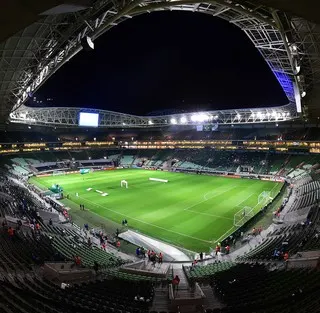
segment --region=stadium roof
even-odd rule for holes
[[[260,0],[250,1],[212,0],[201,3],[191,0],[164,1],[142,0],[125,1],[89,0],[52,0],[42,1],[38,0],[26,5],[26,1],[7,1],[6,6],[0,13],[0,19],[4,24],[0,29],[0,114],[3,121],[8,117],[13,108],[17,110],[23,105],[26,99],[66,62],[82,49],[80,40],[86,36],[96,38],[112,27],[129,18],[147,12],[166,10],[181,10],[204,13],[223,18],[240,27],[245,32],[261,53],[272,70],[287,95],[289,103],[298,106],[297,94],[306,94],[306,102],[311,113],[315,116],[317,107],[316,99],[320,96],[320,26],[315,24],[320,22],[314,1],[286,0]],[[301,69],[300,73],[295,72],[297,68]],[[282,10],[277,12],[274,8]]]

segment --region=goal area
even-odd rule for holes
[[[252,203],[248,203],[249,205],[242,207],[239,211],[234,214],[234,226],[236,227],[240,227],[242,226],[254,216],[257,207],[262,208],[268,205],[275,198],[276,194],[274,188],[273,189],[269,191],[265,191],[261,192],[258,196],[257,202],[253,207],[249,206],[250,205],[252,205]]]

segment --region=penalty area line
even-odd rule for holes
[[[232,220],[234,219],[222,216],[212,214],[208,213],[200,212],[192,210],[188,210],[190,209],[186,210],[189,212],[196,213],[202,215],[204,215],[212,217],[220,218],[223,219]]]
[[[236,185],[232,186],[226,190],[224,190],[220,192],[213,195],[212,197],[208,198],[205,197],[208,193],[204,195],[204,200],[198,202],[184,209],[184,211],[187,211],[194,207],[209,200],[221,195],[225,193],[226,192],[230,191],[237,186],[234,186]]]
[[[219,241],[224,238],[226,234],[227,234],[235,228],[237,227],[233,226],[228,230],[221,236],[216,240],[215,239],[214,243],[220,242]]]
[[[119,212],[105,207],[101,205],[97,204],[92,201],[91,201],[79,196],[78,198],[80,198],[87,202],[92,203],[93,205],[101,207],[101,208],[109,211],[119,215],[139,222],[154,227],[179,235],[185,237],[193,239],[199,241],[207,243],[212,243],[212,241],[202,239],[188,235],[178,232],[159,226],[151,223],[140,220],[136,218],[131,217]],[[92,213],[100,217],[102,217],[102,216],[92,211],[89,211]]]

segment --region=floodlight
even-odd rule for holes
[[[181,116],[180,123],[183,124],[187,123],[187,118],[183,116],[182,118]]]
[[[125,126],[127,124],[123,122],[122,125]]]
[[[306,92],[304,91],[302,91],[301,96],[303,99],[306,95]]]
[[[197,120],[197,116],[196,115],[192,115],[191,118],[191,119],[192,122],[196,122]]]
[[[153,125],[153,124],[152,120],[149,120],[148,123],[149,125]]]
[[[206,114],[202,113],[201,112],[198,116],[198,120],[201,122],[205,121],[209,118],[208,117]]]
[[[177,124],[177,120],[175,118],[171,118],[170,123],[174,125]]]
[[[237,117],[239,121],[241,118],[241,116],[238,112]]]

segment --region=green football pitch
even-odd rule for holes
[[[234,219],[234,214],[246,206],[253,208],[257,213],[263,204],[258,204],[258,196],[264,191],[272,191],[273,195],[277,194],[283,184],[267,181],[253,180],[157,171],[151,171],[139,169],[122,169],[109,171],[98,171],[83,175],[79,174],[73,174],[32,178],[31,182],[46,189],[56,183],[63,187],[65,195],[69,194],[70,199],[79,207],[80,202],[87,209],[103,218],[110,219],[121,224],[122,219],[127,219],[129,227],[150,236],[193,251],[208,251],[210,247],[214,247],[216,242],[236,229],[233,225]],[[150,181],[149,178],[167,179],[168,183]],[[120,187],[121,180],[126,180],[128,184],[128,189]],[[107,197],[96,191],[108,193]]]

